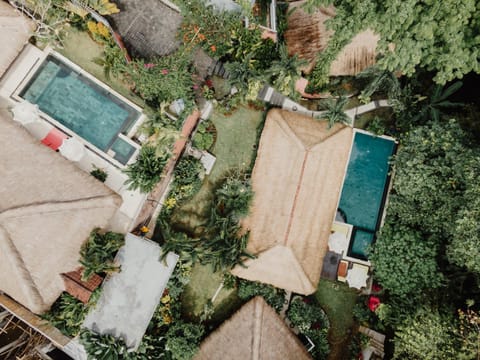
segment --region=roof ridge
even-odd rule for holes
[[[35,215],[42,213],[46,214],[51,213],[57,213],[70,210],[90,208],[96,208],[108,206],[108,201],[112,199],[114,205],[119,195],[112,193],[93,196],[69,200],[32,203],[25,205],[16,206],[2,211],[0,211],[0,222],[6,219],[20,217]],[[90,204],[94,204],[99,201],[105,202],[105,206],[87,206]],[[55,205],[55,209],[48,209],[51,205]]]

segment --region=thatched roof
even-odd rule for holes
[[[0,77],[4,74],[7,69],[27,42],[31,34],[35,27],[33,23],[16,11],[10,5],[3,1],[0,1],[0,42],[1,46],[0,57]]]
[[[312,14],[308,14],[301,8],[305,1],[297,1],[289,4],[289,11],[293,11],[288,18],[288,27],[284,34],[289,54],[292,55],[297,54],[301,58],[305,59],[310,63],[304,71],[309,72],[313,69],[318,54],[325,49],[332,34],[326,27],[325,21],[331,18],[335,15],[335,10],[333,6],[326,8],[321,8]],[[332,64],[330,70],[330,75],[334,76],[353,75],[357,74],[366,68],[375,64],[376,51],[376,47],[380,37],[370,30],[366,30],[355,36],[352,40],[340,53]]]
[[[274,310],[260,297],[256,297],[243,306],[239,311],[226,321],[202,343],[194,360],[284,360],[291,359],[302,360],[311,358],[299,340],[290,330]]]
[[[115,2],[121,10],[119,13],[110,15],[113,20],[115,27],[123,39],[130,53],[139,57],[150,58],[157,56],[164,56],[172,53],[179,47],[180,42],[177,38],[177,33],[182,21],[182,15],[168,1],[148,0],[117,0]]]
[[[64,284],[60,274],[77,268],[80,248],[94,227],[107,227],[110,219],[121,203],[121,199],[103,184],[36,140],[24,129],[13,121],[5,109],[0,109],[0,140],[2,150],[0,157],[0,289],[36,314],[48,309],[64,289]]]
[[[268,113],[252,175],[252,182],[254,197],[250,215],[245,222],[245,226],[250,232],[247,250],[256,255],[257,259],[250,259],[245,262],[246,268],[238,266],[231,271],[234,275],[250,280],[258,281],[301,294],[310,294],[315,291],[320,277],[322,262],[327,250],[330,231],[336,212],[353,136],[353,128],[338,124],[329,129],[325,121],[319,121],[297,114],[275,109]]]

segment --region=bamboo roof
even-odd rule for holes
[[[306,1],[297,1],[290,3],[289,8],[291,14],[288,18],[288,22],[287,29],[284,34],[289,54],[292,55],[297,54],[301,59],[306,59],[309,63],[304,70],[308,73],[312,70],[315,65],[318,54],[322,52],[326,47],[332,35],[332,31],[327,29],[325,22],[335,16],[335,8],[332,6],[319,8],[317,11],[311,14],[306,13],[301,7]],[[336,76],[355,75],[366,68],[375,64],[376,52],[376,47],[380,37],[368,29],[356,35],[348,45],[344,47],[337,57],[332,63],[330,69],[330,76]]]
[[[318,283],[322,267],[322,260],[327,252],[329,235],[336,212],[353,136],[353,128],[337,123],[329,130],[326,121],[318,121],[295,113],[274,109],[268,113],[258,150],[257,157],[252,175],[252,187],[255,194],[249,216],[244,223],[245,228],[250,231],[247,251],[257,256],[256,259],[249,259],[244,262],[246,267],[238,266],[231,271],[234,275],[250,280],[258,281],[301,294],[310,294],[314,292]]]
[[[61,274],[79,267],[79,250],[94,227],[107,227],[111,218],[121,202],[121,198],[103,184],[36,140],[24,129],[13,121],[5,109],[0,109],[0,142],[2,146],[0,159],[0,289],[21,304],[37,314],[47,310],[65,288]]]
[[[6,2],[0,1],[0,42],[1,46],[0,57],[0,77],[3,75],[10,65],[15,59],[24,46],[28,41],[35,27],[33,23],[18,12]]]
[[[284,360],[288,359],[305,360],[311,359],[309,354],[293,332],[287,327],[285,323],[273,309],[259,296],[251,300],[207,338],[202,343],[194,360]]]

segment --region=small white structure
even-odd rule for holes
[[[341,254],[346,250],[344,249],[348,248],[349,240],[345,234],[340,232],[333,232],[330,236],[328,242],[329,250],[339,254]]]
[[[71,137],[64,140],[62,144],[58,149],[63,156],[69,160],[76,162],[82,159],[86,152],[85,146],[79,140],[74,137]]]
[[[353,288],[360,289],[367,286],[367,283],[369,267],[364,265],[354,263],[351,269],[349,269],[346,278],[346,280],[349,286]]]
[[[134,351],[139,345],[163,293],[169,279],[178,260],[178,255],[170,252],[162,261],[162,248],[154,242],[128,233],[125,239],[125,244],[119,251],[116,257],[116,261],[121,268],[120,272],[112,274],[104,283],[101,296],[95,308],[89,312],[83,324],[85,328],[100,334],[108,334],[122,339],[128,347]]]
[[[14,115],[13,119],[17,122],[24,126],[28,124],[40,121],[40,117],[38,105],[35,105],[27,101],[23,101],[16,104],[12,109]]]

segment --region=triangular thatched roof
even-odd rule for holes
[[[310,294],[315,291],[320,277],[322,262],[327,250],[329,236],[336,211],[353,137],[353,128],[338,124],[329,129],[325,121],[319,121],[297,114],[275,109],[268,113],[252,175],[252,182],[254,197],[250,215],[245,222],[245,226],[250,232],[247,250],[251,253],[257,255],[257,259],[250,259],[245,262],[246,267],[238,266],[231,271],[234,275],[250,280],[258,281],[301,294]]]
[[[11,6],[4,1],[0,1],[0,42],[1,46],[0,57],[0,77],[2,76],[27,42],[35,27],[33,23],[18,12]]]
[[[12,121],[6,109],[0,109],[0,169],[0,290],[4,292],[35,313],[41,313],[48,309],[64,289],[64,284],[60,274],[77,268],[80,248],[94,227],[107,227],[110,219],[121,203],[121,199],[103,184],[36,140],[24,129]]]
[[[288,27],[284,34],[289,54],[293,55],[297,54],[301,59],[306,59],[309,63],[305,70],[306,72],[310,72],[314,66],[319,53],[325,49],[332,35],[331,31],[327,29],[325,22],[330,19],[335,15],[335,8],[332,6],[319,8],[317,11],[311,14],[306,13],[301,6],[306,2],[303,0],[290,3],[288,11],[292,13],[288,18]],[[335,61],[331,64],[330,71],[331,76],[355,75],[366,68],[375,64],[376,51],[376,47],[380,37],[369,30],[365,30],[355,36],[349,44],[340,52]]]
[[[296,336],[272,308],[260,297],[256,297],[243,306],[239,311],[226,321],[201,344],[199,351],[193,359],[198,360],[285,360],[289,359],[302,360],[312,359]]]

